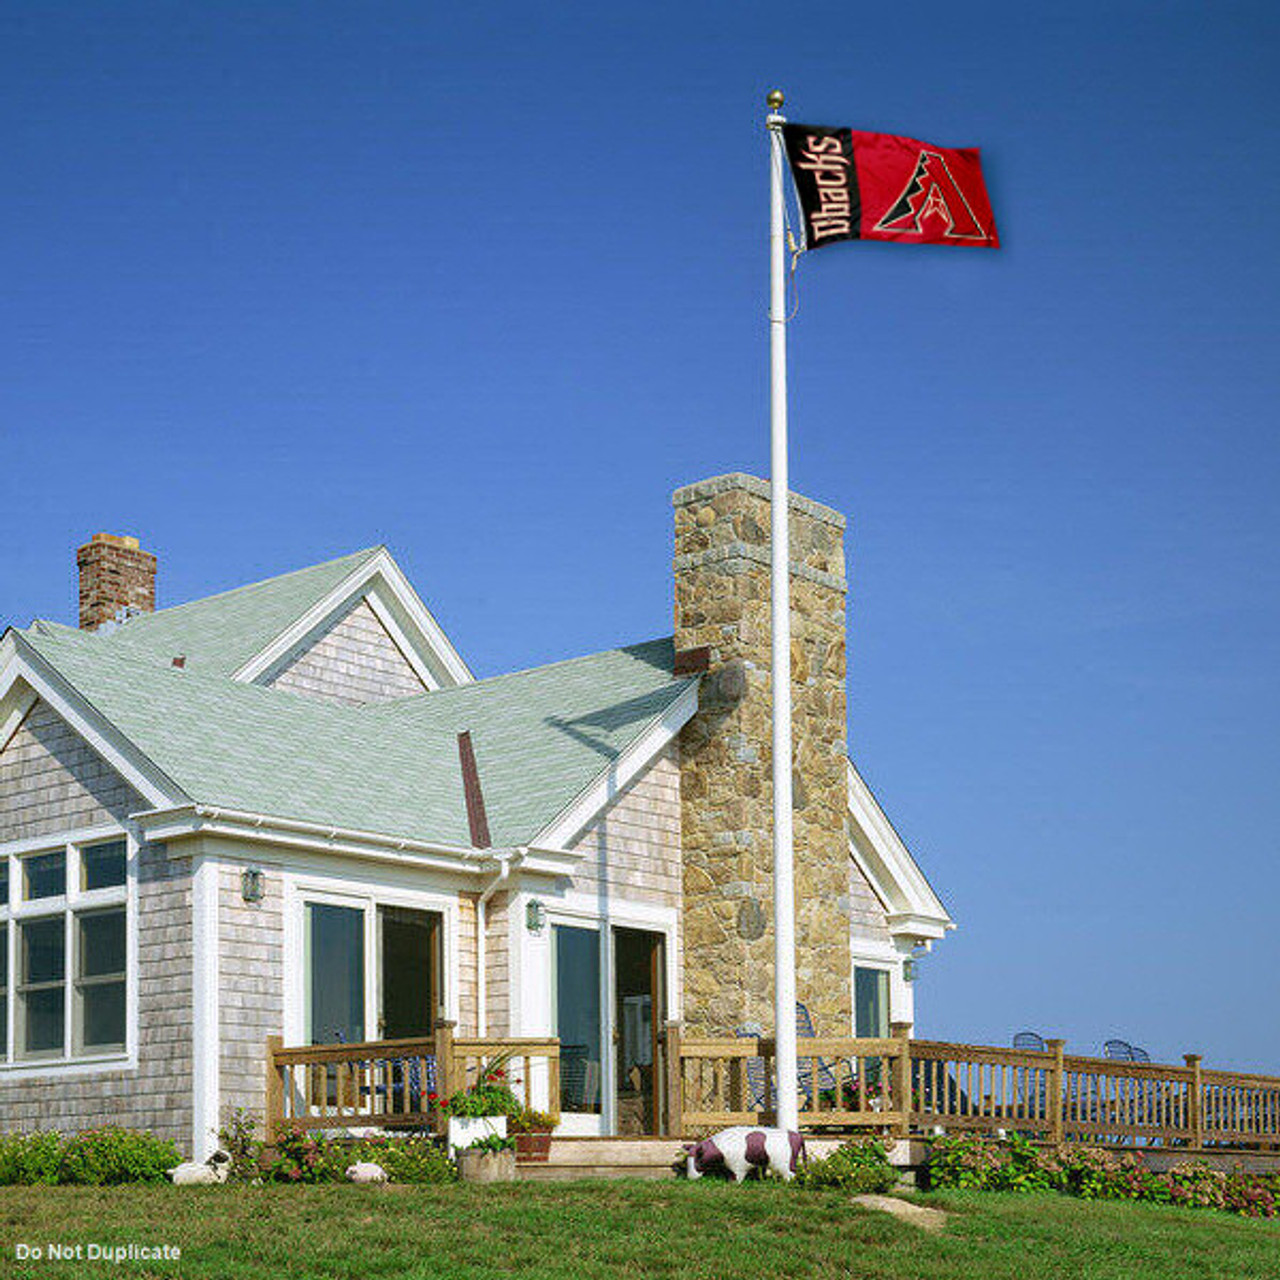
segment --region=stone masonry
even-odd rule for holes
[[[140,549],[138,538],[99,533],[76,551],[79,573],[79,625],[81,629],[95,630],[102,624],[113,620],[122,608],[145,612],[154,612],[157,560],[153,554]]]
[[[685,1021],[692,1033],[732,1034],[744,1022],[772,1025],[773,963],[769,487],[756,477],[733,473],[681,488],[675,494],[675,646],[678,651],[708,646],[711,660],[702,686],[699,711],[681,733]],[[804,497],[790,495],[796,909],[798,998],[808,1005],[819,1033],[847,1034],[851,1028],[849,885],[847,831],[844,517]]]

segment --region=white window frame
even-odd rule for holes
[[[117,825],[105,825],[0,844],[0,857],[8,866],[8,897],[0,903],[0,921],[7,950],[7,981],[4,1015],[6,1022],[5,1052],[0,1055],[0,1080],[76,1075],[137,1066],[138,976],[137,884],[138,841],[131,832]],[[125,1041],[123,1047],[92,1053],[76,1053],[77,982],[76,951],[78,944],[77,915],[122,906],[125,911],[126,945],[125,998]],[[63,1016],[63,1043],[60,1053],[28,1057],[19,1056],[17,1045],[18,1015],[18,926],[27,921],[59,917],[63,920],[64,935]],[[81,889],[81,848],[121,840],[125,843],[125,884],[94,890]],[[65,857],[64,894],[30,901],[23,900],[23,858],[61,852]]]
[[[457,1022],[459,1014],[459,968],[458,959],[459,913],[457,892],[409,889],[393,884],[286,873],[284,880],[285,937],[286,968],[285,981],[284,1038],[287,1044],[306,1045],[309,1015],[308,986],[310,979],[306,961],[305,916],[307,902],[359,909],[363,914],[364,966],[364,1010],[366,1033],[377,1028],[380,978],[379,965],[378,906],[395,906],[436,913],[441,916],[443,965],[440,975],[447,1019]]]
[[[886,1003],[885,1016],[885,1035],[890,1034],[890,1029],[895,1022],[900,1020],[897,1016],[897,1005],[895,999],[895,976],[901,976],[901,962],[878,956],[858,955],[854,954],[851,970],[852,1017],[853,1024],[852,1034],[857,1037],[857,970],[862,969],[886,973],[886,981],[884,989]]]

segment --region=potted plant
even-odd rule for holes
[[[514,1136],[517,1158],[525,1161],[543,1163],[548,1162],[552,1131],[555,1126],[553,1118],[548,1114],[528,1108],[523,1108],[508,1118],[508,1132]]]
[[[465,1182],[484,1183],[514,1180],[516,1172],[515,1144],[513,1139],[492,1134],[472,1143],[457,1153],[457,1165],[460,1179]]]
[[[448,1118],[447,1140],[450,1157],[454,1158],[459,1150],[472,1147],[476,1142],[492,1137],[506,1139],[508,1117],[523,1109],[506,1081],[506,1073],[500,1059],[485,1068],[478,1081],[466,1089],[455,1093],[441,1104],[441,1109]]]

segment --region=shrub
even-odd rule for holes
[[[256,1137],[256,1121],[245,1108],[238,1108],[231,1113],[227,1122],[218,1132],[219,1143],[232,1159],[228,1176],[231,1182],[252,1182],[261,1178],[263,1169],[264,1143]]]
[[[38,1131],[27,1134],[15,1133],[0,1136],[0,1185],[49,1185],[58,1183],[64,1142],[62,1135],[53,1131]]]
[[[456,1179],[457,1173],[444,1148],[425,1135],[410,1135],[402,1137],[392,1137],[363,1140],[349,1148],[343,1169],[353,1163],[364,1160],[376,1163],[384,1169],[392,1182],[425,1184],[449,1182]]]
[[[180,1162],[180,1156],[174,1143],[150,1133],[107,1127],[81,1133],[65,1141],[59,1177],[59,1182],[83,1185],[113,1185],[137,1182],[165,1182],[167,1171]]]
[[[1237,1171],[1227,1174],[1194,1163],[1161,1172],[1146,1167],[1139,1152],[1120,1152],[1070,1145],[1057,1153],[1039,1148],[1017,1135],[1002,1143],[984,1135],[936,1139],[925,1169],[929,1189],[960,1188],[1010,1191],[1053,1190],[1087,1199],[1125,1199],[1149,1203],[1220,1209],[1255,1217],[1280,1217],[1280,1178]]]
[[[332,1140],[300,1131],[293,1131],[283,1135],[276,1144],[275,1155],[266,1170],[266,1176],[273,1181],[310,1184],[339,1180],[350,1161],[342,1160],[343,1151],[338,1153]]]
[[[49,1130],[0,1136],[0,1185],[37,1185],[42,1184],[115,1185],[124,1183],[165,1181],[167,1170],[180,1162],[176,1145],[151,1133],[108,1127],[67,1136]]]
[[[975,1135],[958,1137],[942,1137],[932,1142],[925,1170],[928,1189],[948,1189],[952,1188],[986,1190],[993,1189],[1008,1159],[1006,1152],[998,1142],[984,1136]]]
[[[889,1162],[884,1144],[874,1139],[844,1143],[827,1157],[807,1161],[798,1169],[795,1182],[804,1188],[833,1190],[855,1194],[887,1192],[898,1183],[898,1172]]]

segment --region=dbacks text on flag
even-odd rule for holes
[[[979,149],[941,148],[909,138],[850,129],[789,123],[783,126],[784,142],[804,223],[806,248],[818,248],[840,240],[865,239],[998,248],[998,237],[982,173]]]

